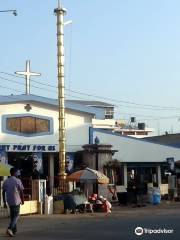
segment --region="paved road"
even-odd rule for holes
[[[121,211],[117,211],[108,216],[100,214],[58,215],[54,215],[49,217],[41,216],[33,216],[21,217],[19,221],[19,231],[15,239],[20,240],[49,240],[53,239],[72,240],[117,240],[152,239],[165,240],[167,239],[180,240],[180,209],[166,209],[160,210],[156,209],[142,210],[136,210],[130,211],[125,209]],[[138,237],[134,232],[136,226],[149,229],[164,229],[174,230],[174,233],[164,234],[144,234]],[[8,219],[0,219],[0,240],[6,240],[10,237],[5,237],[4,232],[7,225]]]

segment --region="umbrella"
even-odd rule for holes
[[[77,182],[91,183],[108,184],[109,182],[109,178],[107,177],[102,173],[93,169],[88,168],[84,168],[86,169],[75,172],[68,176],[67,175],[67,179],[68,181]]]
[[[0,176],[10,176],[10,169],[13,167],[11,165],[5,164],[1,162],[0,163]]]

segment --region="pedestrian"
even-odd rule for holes
[[[147,184],[144,182],[139,178],[140,179],[137,179],[136,185],[136,189],[137,203],[137,207],[145,207],[144,200],[144,195],[148,194],[147,193]]]
[[[15,168],[11,168],[10,171],[11,177],[10,177],[4,181],[2,188],[3,190],[3,196],[4,208],[7,208],[6,201],[8,205],[10,210],[10,223],[7,230],[7,234],[12,237],[16,234],[17,230],[17,221],[19,216],[20,210],[20,204],[24,205],[24,197],[23,190],[24,188],[22,183],[20,179],[17,178],[18,170]]]

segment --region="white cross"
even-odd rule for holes
[[[22,75],[24,75],[26,78],[26,94],[29,95],[30,93],[30,77],[33,76],[41,76],[41,74],[39,73],[31,72],[30,69],[30,62],[28,59],[26,62],[26,71],[19,71],[15,72],[15,74]]]

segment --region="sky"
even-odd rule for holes
[[[170,133],[180,132],[180,55],[180,1],[176,0],[93,0],[63,0],[63,5],[67,10],[66,20],[72,20],[72,24],[65,26],[65,43],[66,75],[65,82],[67,99],[75,99],[98,100],[114,104],[116,112],[116,118],[129,120],[131,116],[136,117],[137,122],[146,122],[147,126],[155,128],[155,134],[162,134],[166,131]],[[31,60],[31,70],[42,74],[41,77],[32,78],[35,82],[31,82],[31,93],[47,97],[57,98],[57,76],[56,18],[53,12],[57,5],[57,0],[33,0],[29,1],[15,0],[0,0],[0,10],[16,9],[18,13],[16,17],[9,13],[0,13],[0,26],[1,30],[0,47],[0,95],[25,93],[25,79],[9,75],[17,71],[25,70],[25,60]]]

